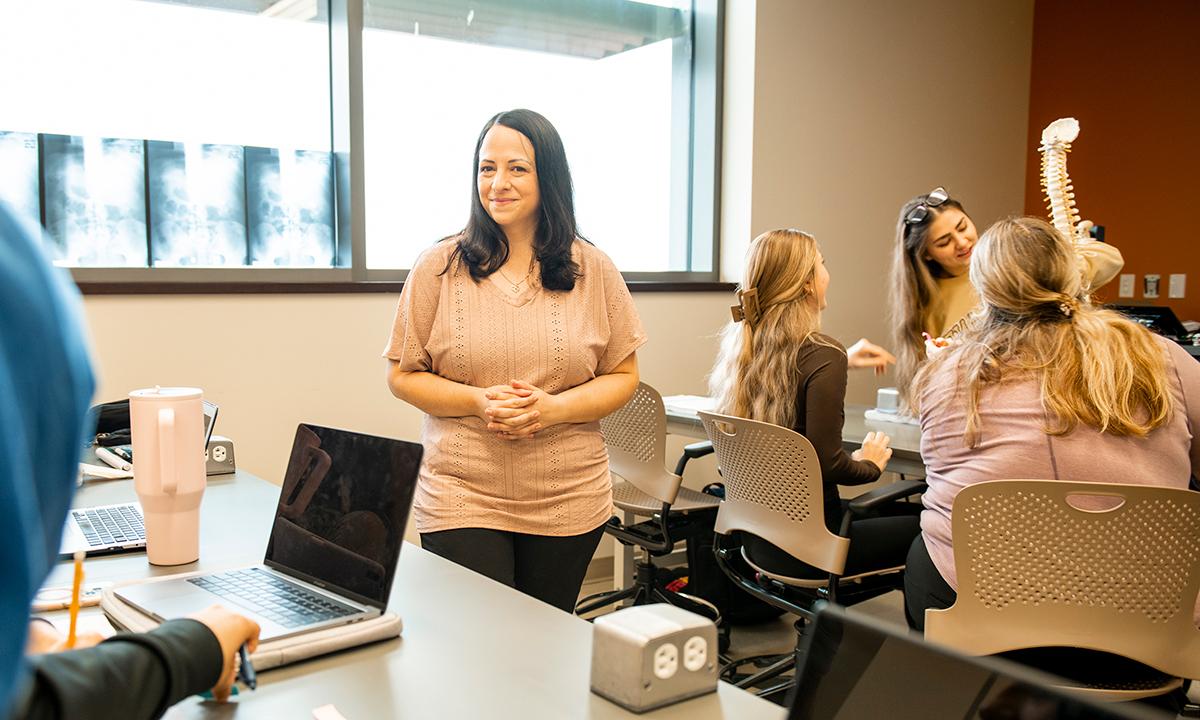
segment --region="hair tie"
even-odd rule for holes
[[[752,327],[757,323],[760,317],[760,311],[756,287],[751,289],[737,291],[736,295],[738,300],[738,304],[730,307],[734,322],[740,322],[744,321]]]
[[[1059,311],[1068,319],[1079,309],[1079,303],[1074,297],[1068,297],[1058,304]]]

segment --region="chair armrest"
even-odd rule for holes
[[[873,490],[858,496],[849,501],[848,509],[852,514],[861,515],[890,502],[924,492],[927,487],[926,482],[913,480],[903,480]]]
[[[676,475],[682,476],[689,460],[694,459],[714,453],[713,443],[709,440],[705,440],[684,446],[682,455],[677,463],[675,470]]]

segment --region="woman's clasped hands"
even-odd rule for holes
[[[484,403],[480,417],[487,423],[486,428],[502,439],[512,441],[530,437],[540,430],[558,423],[554,419],[559,401],[557,397],[529,383],[514,379],[509,385],[497,385],[483,389]]]

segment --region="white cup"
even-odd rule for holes
[[[148,562],[157,565],[176,565],[194,562],[199,559],[199,514],[202,497],[206,486],[202,391],[196,388],[174,387],[157,387],[132,391],[129,396],[134,464],[134,485],[142,507],[147,539]]]

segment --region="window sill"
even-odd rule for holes
[[[312,281],[308,282],[288,281],[225,281],[150,281],[128,282],[77,281],[78,286],[83,295],[212,295],[235,294],[336,294],[383,293],[400,294],[404,281]],[[706,281],[666,281],[626,280],[632,293],[649,292],[732,292],[737,286],[733,283]]]

